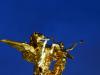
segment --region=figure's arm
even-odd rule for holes
[[[79,44],[77,43],[76,42],[72,44],[72,46],[66,49],[67,52],[72,50]]]
[[[30,52],[35,53],[34,47],[30,46],[29,44],[18,42],[13,41],[9,40],[5,40],[7,39],[3,40],[0,40],[0,42],[6,43],[6,44],[10,45],[10,46],[15,48],[21,52],[26,51],[24,50],[29,50]]]

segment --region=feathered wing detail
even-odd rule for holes
[[[33,57],[34,59],[34,54],[36,53],[34,49],[35,48],[29,45],[29,44],[18,42],[13,41],[9,40],[0,40],[0,42],[6,43],[6,44],[10,45],[10,46],[15,48],[19,51],[23,53],[22,54],[23,59],[25,59],[27,61],[32,63],[34,61]]]
[[[33,53],[34,51],[34,47],[30,46],[29,44],[18,42],[13,41],[9,40],[0,40],[0,42],[6,43],[7,44],[14,48],[15,48],[19,51],[22,52],[26,50],[31,50],[29,51]]]

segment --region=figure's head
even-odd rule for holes
[[[31,40],[36,40],[37,44],[39,42],[43,39],[44,39],[44,35],[38,32],[34,32],[31,37]]]
[[[59,45],[61,49],[64,49],[64,43],[62,42],[60,42]]]
[[[36,39],[37,43],[41,41],[43,38],[44,40],[44,35],[38,32],[35,32],[32,37]]]
[[[44,40],[45,36],[44,35],[38,32],[35,32],[31,35],[30,40],[30,45],[37,46],[37,43],[40,43],[43,38]]]

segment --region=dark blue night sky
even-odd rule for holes
[[[66,47],[69,47],[72,43],[76,41],[83,40],[85,41],[83,45],[78,45],[78,47],[74,49],[71,53],[74,57],[74,60],[68,60],[68,65],[67,63],[66,68],[64,71],[63,75],[100,75],[100,4],[99,0],[0,0],[0,39],[9,39],[17,41],[26,42],[30,41],[29,40],[30,35],[34,32],[39,32],[43,33],[47,36],[52,36],[58,41],[63,41]],[[33,65],[29,63],[22,59],[21,53],[16,50],[17,49],[12,48],[6,44],[0,43],[0,75],[32,75],[33,67]]]

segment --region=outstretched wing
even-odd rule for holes
[[[6,43],[6,44],[10,45],[10,46],[15,48],[19,51],[22,52],[26,50],[28,50],[33,53],[35,53],[34,50],[35,52],[34,47],[30,46],[29,44],[18,42],[13,41],[9,40],[0,40],[0,42]]]

